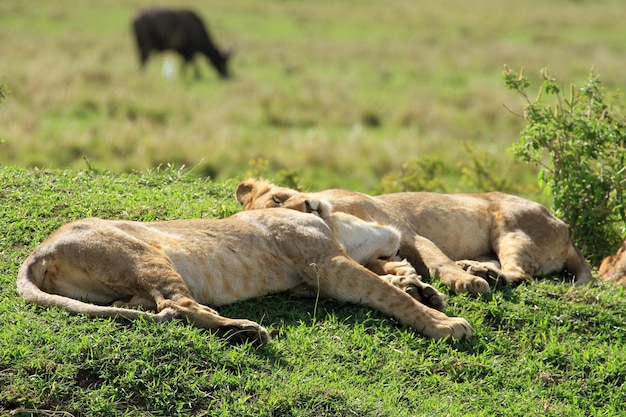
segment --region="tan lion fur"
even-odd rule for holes
[[[615,255],[611,255],[603,259],[598,272],[602,279],[609,282],[617,283],[626,285],[626,241],[625,239],[621,246],[618,250]]]
[[[393,282],[396,276],[380,277],[351,259],[323,220],[315,216],[290,210],[262,210],[251,212],[242,212],[228,218],[216,220],[205,219],[152,222],[113,221],[93,218],[76,221],[63,226],[37,247],[25,261],[18,272],[17,290],[25,300],[39,305],[61,307],[73,312],[105,317],[148,318],[159,321],[182,318],[201,328],[231,331],[233,335],[265,343],[270,338],[267,330],[251,320],[225,318],[207,305],[218,306],[255,297],[307,287],[321,296],[366,305],[385,313],[433,338],[460,337],[471,334],[471,328],[465,319],[450,317],[421,303]],[[398,248],[390,247],[385,251],[391,255]]]
[[[393,285],[408,293],[414,298],[430,307],[442,310],[446,307],[445,296],[430,285],[423,282],[410,263],[405,259],[401,259],[397,254],[400,248],[401,238],[401,232],[396,228],[390,225],[382,225],[375,222],[366,221],[344,212],[333,212],[330,204],[327,200],[322,199],[310,201],[306,211],[322,218],[329,226],[335,237],[344,248],[349,256],[357,262],[379,275]],[[309,295],[306,291],[300,295]]]
[[[307,193],[277,186],[264,180],[249,179],[239,184],[235,193],[237,199],[246,210],[263,208],[282,207],[310,213],[317,200],[328,200],[334,212],[345,212],[366,220],[395,226],[402,234],[400,256],[408,259],[421,275],[430,274],[437,276],[455,292],[485,293],[491,291],[487,278],[499,278],[508,283],[519,283],[535,276],[559,272],[565,269],[573,275],[575,284],[584,284],[593,279],[590,270],[580,251],[572,243],[567,225],[553,216],[541,205],[519,197],[497,192],[474,194],[444,194],[421,192],[392,193],[374,197],[361,193],[338,189]]]

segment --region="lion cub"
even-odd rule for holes
[[[366,305],[391,316],[430,337],[437,338],[471,336],[471,327],[465,319],[450,317],[421,303],[407,292],[362,266],[350,257],[323,219],[317,216],[286,209],[244,211],[224,219],[208,220],[204,219],[151,222],[118,221],[89,218],[64,225],[33,251],[20,268],[17,280],[17,290],[26,301],[45,306],[62,307],[72,312],[107,317],[116,316],[129,318],[146,317],[157,321],[184,318],[198,327],[230,332],[231,337],[248,339],[262,344],[269,340],[269,333],[261,325],[246,319],[232,319],[220,315],[207,305],[218,306],[255,297],[306,287],[313,289],[321,296]],[[339,215],[333,218],[334,228],[349,250],[353,250],[350,229],[370,226],[360,220]],[[392,255],[397,248],[384,248],[389,242],[382,241],[382,252],[371,251],[369,256]]]

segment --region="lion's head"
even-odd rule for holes
[[[267,181],[263,180],[249,179],[240,183],[237,187],[235,193],[236,198],[241,205],[247,210],[256,209],[282,207],[306,213],[312,213],[324,219],[328,219],[332,212],[332,207],[327,200],[315,198],[311,194],[303,193],[287,188],[277,186]]]

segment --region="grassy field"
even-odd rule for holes
[[[469,157],[462,144],[469,143],[476,152],[499,161],[494,171],[529,187],[521,192],[532,197],[538,195],[534,170],[513,162],[505,150],[516,140],[523,122],[504,107],[521,113],[522,101],[504,88],[501,74],[504,63],[513,68],[525,67],[537,79],[540,69],[547,66],[564,84],[583,81],[593,65],[608,88],[621,87],[626,43],[622,17],[625,7],[620,0],[582,1],[528,1],[416,2],[403,0],[318,1],[165,1],[161,4],[192,6],[206,19],[218,44],[235,49],[232,67],[235,79],[223,84],[203,61],[203,80],[165,79],[161,71],[166,56],[153,59],[144,75],[140,73],[129,25],[133,12],[150,2],[113,0],[97,2],[3,0],[0,4],[0,73],[11,92],[0,112],[1,137],[0,162],[33,167],[86,168],[85,157],[97,168],[121,172],[146,169],[168,163],[190,167],[196,174],[223,179],[243,176],[249,171],[273,176],[282,171],[297,174],[305,187],[323,188],[337,186],[369,191],[379,184],[381,177],[415,158],[432,157],[446,165],[441,174],[450,192],[467,188],[458,178]]]
[[[523,68],[536,83],[544,66],[564,84],[584,81],[593,65],[608,89],[622,88],[626,39],[622,21],[626,7],[620,0],[578,1],[555,0],[450,2],[374,1],[194,0],[159,3],[194,7],[208,22],[217,43],[234,49],[233,80],[224,83],[202,62],[202,80],[163,77],[162,66],[172,56],[158,56],[140,73],[129,25],[131,15],[149,1],[106,0],[98,2],[1,0],[0,7],[0,80],[10,92],[0,107],[0,389],[0,415],[147,416],[191,415],[196,416],[615,416],[624,414],[626,354],[625,289],[600,283],[576,289],[550,281],[500,289],[482,297],[449,294],[447,314],[468,318],[476,335],[463,341],[432,341],[369,309],[340,303],[273,296],[221,308],[223,315],[255,319],[276,334],[268,347],[230,346],[215,336],[180,322],[163,324],[97,319],[26,305],[15,293],[16,271],[30,251],[62,223],[87,216],[148,221],[188,217],[223,217],[240,210],[231,194],[237,182],[250,174],[294,178],[305,188],[345,187],[367,192],[378,188],[384,177],[417,160],[441,163],[435,183],[449,191],[471,191],[474,184],[464,179],[474,160],[481,160],[515,192],[549,204],[551,200],[539,191],[535,169],[513,161],[507,152],[523,127],[521,99],[503,87],[502,67]]]
[[[57,227],[73,219],[94,215],[108,218],[148,220],[188,217],[222,217],[239,210],[232,194],[236,181],[214,182],[189,176],[176,169],[165,169],[143,174],[104,174],[91,171],[46,171],[0,166],[0,211],[0,365],[0,415],[162,416],[171,415],[214,416],[580,416],[623,416],[623,399],[626,394],[626,327],[623,317],[626,304],[624,288],[597,283],[579,289],[553,282],[528,284],[514,289],[498,288],[490,295],[479,297],[449,295],[447,313],[467,318],[474,327],[475,336],[459,341],[432,341],[368,308],[327,301],[304,300],[285,296],[273,296],[221,308],[222,315],[249,318],[263,323],[275,336],[268,346],[259,349],[249,345],[230,346],[215,336],[180,322],[161,324],[73,316],[61,310],[27,306],[15,293],[16,272],[28,253]]]

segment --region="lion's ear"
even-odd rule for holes
[[[241,205],[245,207],[249,201],[252,193],[256,186],[254,180],[247,180],[240,183],[237,187],[235,192],[235,196],[237,200]]]

